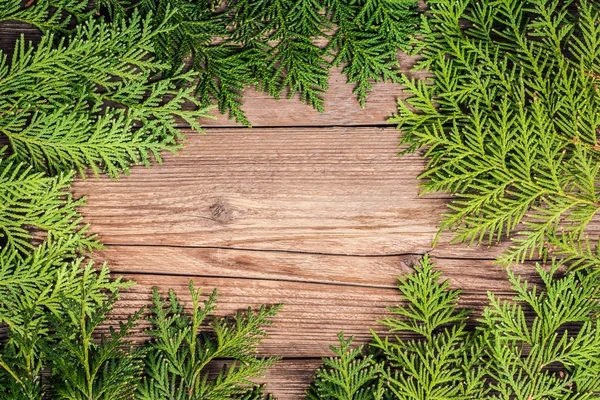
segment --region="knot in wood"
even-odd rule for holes
[[[223,223],[229,223],[233,219],[231,207],[223,200],[219,200],[209,208],[212,219],[218,222]]]

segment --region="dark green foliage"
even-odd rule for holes
[[[190,282],[189,288],[192,300],[191,314],[184,311],[173,291],[170,290],[168,299],[163,299],[155,287],[149,320],[153,327],[148,332],[154,339],[147,345],[146,374],[135,398],[148,400],[169,398],[176,399],[218,399],[231,398],[248,399],[261,398],[261,388],[251,380],[262,376],[266,368],[272,365],[278,359],[256,357],[256,347],[266,334],[262,327],[266,325],[270,325],[280,306],[268,307],[263,306],[256,313],[250,309],[244,313],[238,312],[233,319],[212,317],[208,316],[216,307],[216,289],[205,302],[200,300],[201,291]],[[228,360],[210,377],[210,363],[219,358],[224,358]],[[210,331],[206,331],[203,326],[208,318],[211,318]]]
[[[416,269],[415,273],[399,280],[403,304],[389,309],[395,316],[380,322],[389,329],[383,337],[375,333],[367,356],[358,349],[350,350],[348,341],[341,340],[341,347],[333,349],[339,358],[326,360],[306,398],[338,399],[377,398],[384,390],[390,398],[411,399],[583,399],[595,397],[600,389],[600,338],[598,273],[586,274],[579,272],[556,276],[561,264],[553,263],[549,270],[538,265],[537,270],[542,285],[531,285],[509,271],[509,279],[516,294],[513,298],[504,300],[490,294],[490,301],[473,329],[466,329],[467,313],[457,308],[460,291],[449,289],[448,281],[441,281],[441,273],[435,271],[427,256]],[[351,394],[343,393],[347,377],[354,386]],[[360,380],[360,375],[371,379]]]
[[[415,11],[416,2],[407,0],[365,0],[360,2],[343,0],[325,0],[332,22],[339,28],[332,37],[327,49],[333,57],[332,65],[344,67],[342,72],[348,76],[347,83],[356,85],[353,92],[357,95],[360,104],[364,107],[368,91],[372,90],[372,82],[381,81],[401,82],[401,76],[398,69],[397,52],[401,49],[406,49],[407,40],[414,33],[417,23]]]
[[[175,0],[168,3],[177,11],[170,23],[175,27],[168,34],[156,38],[158,57],[177,66],[190,57],[190,64],[198,79],[196,94],[204,106],[216,102],[221,113],[228,112],[237,122],[250,125],[241,108],[242,90],[251,85],[277,98],[284,94],[290,97],[299,92],[302,101],[320,111],[325,110],[322,97],[328,88],[328,70],[331,65],[342,66],[362,107],[373,82],[385,80],[399,82],[397,51],[406,47],[409,36],[415,32],[418,20],[415,0],[338,0],[305,0],[217,1]],[[157,0],[140,0],[132,4],[145,12],[152,12],[160,22],[168,11],[164,2]]]
[[[513,239],[513,245],[501,259],[507,265],[534,256],[560,255],[572,257],[579,267],[590,266],[600,260],[594,252],[588,251],[584,231],[599,209],[598,184],[600,95],[598,88],[600,73],[600,5],[594,1],[514,0],[438,0],[430,2],[430,17],[423,19],[423,37],[415,41],[416,49],[424,58],[420,65],[434,75],[432,85],[404,78],[409,92],[414,96],[407,101],[414,109],[401,102],[398,115],[392,119],[403,131],[402,143],[408,146],[408,152],[423,147],[429,160],[426,172],[422,174],[423,192],[446,191],[457,195],[443,221],[441,228],[456,231],[456,241],[489,244],[499,241],[503,235]]]

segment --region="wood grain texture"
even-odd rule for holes
[[[397,277],[413,271],[413,267],[422,256],[416,255],[388,256],[374,256],[370,257],[296,253],[283,251],[264,251],[156,246],[131,246],[109,245],[106,249],[96,254],[94,260],[108,262],[114,274],[151,275],[181,278],[185,280],[198,278],[239,279],[286,282],[300,286],[307,284],[343,286],[351,290],[362,287],[382,290],[395,289],[397,285]],[[505,271],[490,260],[480,260],[468,259],[463,260],[439,258],[434,256],[432,260],[450,282],[452,287],[474,292],[484,293],[488,290],[499,292],[510,292],[510,287],[506,279]],[[528,266],[516,270],[528,276],[534,271]]]
[[[386,308],[400,302],[400,293],[396,287],[397,276],[412,271],[409,265],[414,261],[392,257],[356,262],[357,257],[323,256],[306,259],[306,255],[294,254],[283,260],[268,253],[253,254],[254,261],[249,261],[248,253],[237,255],[244,258],[244,263],[235,263],[235,250],[188,250],[179,252],[162,248],[111,247],[103,255],[113,267],[113,271],[138,283],[132,288],[124,291],[113,317],[116,322],[149,303],[152,287],[156,286],[164,293],[171,288],[189,305],[188,283],[192,279],[196,286],[204,288],[206,296],[215,288],[219,289],[217,315],[232,315],[235,311],[264,304],[285,304],[273,326],[268,327],[269,336],[260,347],[261,354],[282,356],[288,358],[307,358],[331,355],[329,345],[335,342],[337,333],[341,331],[357,337],[357,343],[367,343],[370,338],[369,330],[384,331],[376,321],[390,315]],[[433,259],[453,287],[463,290],[460,305],[479,311],[488,303],[487,291],[506,296],[513,296],[504,271],[490,261]],[[539,282],[531,265],[525,265],[517,271],[532,282]],[[145,340],[141,325],[136,340]],[[186,271],[186,276],[173,272],[175,264],[180,272]],[[221,266],[227,265],[227,258],[232,262],[229,268]],[[251,272],[260,268],[264,269],[258,273]],[[369,263],[375,266],[372,270]]]
[[[495,259],[511,242],[505,239],[499,246],[471,246],[450,243],[454,234],[444,231],[436,248],[431,247],[450,198],[444,193],[419,196],[417,176],[424,170],[425,161],[420,154],[397,156],[398,131],[392,128],[372,127],[322,127],[318,128],[265,128],[245,129],[213,128],[205,135],[190,133],[180,156],[165,155],[164,166],[157,168],[134,167],[130,176],[115,182],[106,178],[76,181],[72,189],[76,196],[89,196],[83,213],[103,242],[109,244],[159,245],[295,251],[299,252],[356,255],[433,254],[440,257]],[[598,221],[591,221],[589,233],[596,236],[600,231]]]
[[[78,196],[88,195],[88,201],[83,213],[103,243],[216,247],[361,255],[376,254],[423,253],[430,250],[446,201],[443,195],[419,197],[416,176],[424,169],[424,160],[418,155],[397,157],[398,132],[391,128],[368,128],[236,129],[211,129],[207,135],[190,134],[180,157],[167,156],[161,168],[134,168],[130,177],[115,182],[106,178],[74,182],[73,191]]]

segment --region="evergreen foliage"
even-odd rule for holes
[[[349,84],[353,84],[359,102],[363,108],[373,82],[384,81],[400,82],[401,75],[398,69],[397,51],[406,47],[410,33],[415,32],[418,21],[416,0],[308,0],[214,1],[173,0],[169,2],[177,14],[172,18],[174,29],[164,36],[157,37],[157,55],[177,67],[189,57],[191,68],[198,80],[195,92],[203,106],[216,103],[221,113],[229,112],[229,116],[241,124],[250,125],[241,108],[242,90],[251,85],[277,98],[284,94],[291,97],[299,93],[302,101],[320,111],[324,110],[322,95],[328,90],[328,70],[332,65],[341,66]],[[160,23],[167,10],[164,2],[157,0],[139,0],[132,3],[122,2],[123,6],[136,6],[144,12],[153,13]]]
[[[70,185],[72,173],[60,174],[55,177],[48,177],[39,172],[34,172],[32,167],[16,161],[14,157],[0,159],[0,235],[1,253],[6,259],[15,258],[22,259],[32,253],[34,246],[31,241],[34,229],[38,236],[43,232],[51,233],[55,238],[66,238],[72,235],[76,235],[78,249],[89,249],[99,247],[93,237],[86,236],[87,227],[81,225],[81,218],[76,208],[82,204],[82,200],[74,200],[66,190]],[[0,158],[5,150],[1,149]]]
[[[505,235],[514,241],[501,260],[506,265],[522,261],[527,257],[557,255],[572,258],[578,268],[596,264],[600,259],[585,235],[586,227],[593,221],[600,206],[598,199],[598,142],[600,99],[598,80],[600,76],[600,4],[587,0],[499,0],[436,0],[430,2],[429,16],[423,19],[421,38],[415,40],[415,50],[424,57],[419,66],[433,73],[432,84],[403,78],[412,98],[399,104],[399,112],[391,121],[398,123],[403,132],[402,142],[410,152],[423,147],[428,161],[427,170],[421,175],[423,192],[446,191],[456,195],[444,217],[441,229],[455,230],[455,241],[471,243],[496,243]]]
[[[46,170],[51,174],[76,168],[82,176],[88,167],[97,175],[101,170],[113,177],[127,171],[131,164],[143,163],[148,165],[151,156],[160,162],[160,151],[175,151],[179,146],[176,141],[183,138],[176,128],[176,118],[181,118],[190,126],[199,130],[198,119],[207,116],[206,109],[193,107],[189,110],[183,110],[183,105],[194,106],[196,102],[191,93],[190,74],[177,73],[169,79],[159,77],[169,66],[154,59],[152,43],[156,35],[164,35],[168,30],[167,22],[169,13],[157,28],[151,26],[151,15],[142,20],[135,12],[132,17],[111,23],[90,19],[78,25],[72,34],[58,38],[51,34],[44,35],[35,49],[22,38],[15,45],[15,49],[10,65],[5,55],[0,57],[0,132],[8,137],[16,160],[29,162],[36,171]]]
[[[7,21],[16,21],[33,26],[44,33],[52,31],[66,32],[70,23],[83,19],[90,15],[93,11],[88,8],[86,2],[77,0],[41,0],[28,3],[26,7],[23,7],[23,2],[19,0],[4,0],[0,5],[0,23]]]
[[[266,369],[278,359],[256,357],[256,347],[266,334],[262,326],[270,325],[280,306],[269,307],[263,306],[257,311],[238,312],[234,318],[212,318],[209,332],[200,329],[216,306],[216,289],[204,302],[200,300],[201,291],[190,282],[189,290],[192,298],[192,313],[186,313],[171,289],[167,300],[162,298],[155,287],[152,303],[151,315],[148,319],[153,326],[148,332],[153,338],[147,347],[148,355],[145,360],[146,373],[136,398],[147,400],[171,398],[178,399],[247,399],[262,398],[261,389],[252,379],[261,377]],[[209,377],[209,363],[218,358],[224,358],[228,360],[213,377]]]
[[[91,333],[105,312],[106,303],[117,293],[118,289],[129,286],[119,280],[110,280],[107,267],[97,271],[90,262],[81,266],[81,258],[69,263],[64,258],[65,252],[71,252],[78,241],[71,239],[47,240],[28,258],[21,262],[2,254],[1,263],[3,273],[2,292],[2,302],[0,306],[0,322],[7,325],[9,342],[0,345],[0,398],[11,399],[19,398],[41,399],[49,390],[42,374],[43,368],[50,368],[52,372],[51,380],[56,380],[56,398],[110,398],[114,397],[101,397],[100,393],[118,389],[102,387],[112,379],[124,379],[116,382],[122,387],[127,378],[115,364],[130,364],[119,359],[124,357],[125,352],[116,347],[124,344],[119,340],[98,345],[91,342]]]
[[[349,399],[360,400],[383,399],[387,393],[381,378],[383,373],[383,364],[375,361],[373,355],[362,356],[364,346],[359,346],[353,349],[351,347],[354,337],[346,339],[342,332],[338,336],[340,347],[329,346],[337,357],[323,359],[324,365],[316,371],[315,381],[307,393],[307,399],[313,400],[326,399],[344,400]]]
[[[467,312],[456,308],[460,292],[450,288],[426,256],[412,275],[399,279],[403,304],[389,309],[395,316],[379,322],[389,329],[383,337],[375,333],[368,354],[361,355],[361,348],[352,349],[349,342],[340,337],[341,346],[333,350],[339,357],[324,360],[324,365],[317,371],[315,382],[307,394],[308,399],[342,399],[355,398],[376,399],[385,397],[403,399],[579,399],[595,398],[600,389],[600,338],[598,273],[576,272],[557,277],[561,264],[553,263],[549,270],[538,265],[537,270],[542,286],[530,284],[511,272],[508,276],[516,296],[507,300],[490,294],[490,301],[474,329],[466,329]],[[350,386],[359,396],[337,395]],[[413,337],[408,341],[401,337]]]

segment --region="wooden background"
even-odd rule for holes
[[[486,292],[510,293],[504,271],[491,262],[499,250],[449,245],[447,234],[435,249],[430,248],[448,197],[442,194],[419,197],[416,176],[424,169],[424,160],[418,155],[397,157],[399,132],[385,122],[395,110],[397,99],[405,97],[399,85],[377,84],[365,107],[361,110],[339,70],[333,70],[324,115],[316,112],[296,99],[277,101],[248,89],[244,107],[254,128],[242,128],[223,117],[205,123],[206,135],[191,132],[179,156],[166,156],[162,166],[133,168],[131,176],[114,182],[108,179],[77,181],[72,190],[78,196],[88,195],[87,205],[82,212],[107,249],[96,257],[108,261],[114,273],[136,280],[137,285],[123,295],[114,319],[119,319],[148,302],[152,286],[173,289],[188,302],[187,285],[190,279],[208,292],[218,287],[219,314],[228,315],[249,305],[285,303],[260,350],[262,354],[284,356],[265,378],[269,391],[281,399],[301,399],[322,357],[331,355],[328,346],[334,343],[339,330],[356,337],[358,344],[369,341],[369,329],[382,330],[375,321],[386,316],[386,306],[398,304],[397,276],[411,271],[411,265],[428,251],[455,287],[463,289],[462,304],[479,309],[487,302]],[[402,65],[407,71],[413,62],[403,57]]]
[[[249,88],[243,104],[253,128],[243,128],[224,117],[204,121],[206,134],[195,133],[182,126],[188,138],[179,156],[166,155],[162,166],[132,168],[131,176],[114,182],[106,178],[75,181],[73,193],[89,198],[82,212],[107,249],[95,255],[98,261],[106,260],[114,273],[136,281],[137,285],[124,293],[114,315],[115,323],[149,302],[152,285],[163,289],[174,288],[184,301],[189,301],[187,286],[191,279],[207,293],[218,287],[218,313],[225,316],[251,305],[285,303],[259,352],[264,355],[278,355],[284,358],[266,375],[267,389],[281,400],[302,398],[322,357],[331,355],[329,344],[335,344],[337,331],[356,336],[357,344],[369,342],[369,328],[382,332],[376,321],[387,316],[386,307],[398,303],[397,276],[413,271],[411,266],[427,251],[454,287],[463,289],[461,305],[480,310],[487,302],[487,291],[507,295],[511,292],[504,271],[492,262],[503,246],[490,249],[448,244],[450,236],[445,234],[435,249],[430,248],[449,197],[442,194],[419,197],[416,176],[424,169],[424,160],[418,155],[397,157],[399,132],[385,121],[395,112],[397,101],[406,97],[399,85],[378,83],[362,110],[338,69],[332,69],[325,113],[320,114],[296,99],[277,101]],[[3,24],[0,47],[9,51],[19,31],[35,40],[36,33],[18,24]],[[414,60],[401,56],[402,69],[408,72]],[[530,278],[534,269],[524,265],[519,271]],[[145,339],[141,330],[137,339]]]

